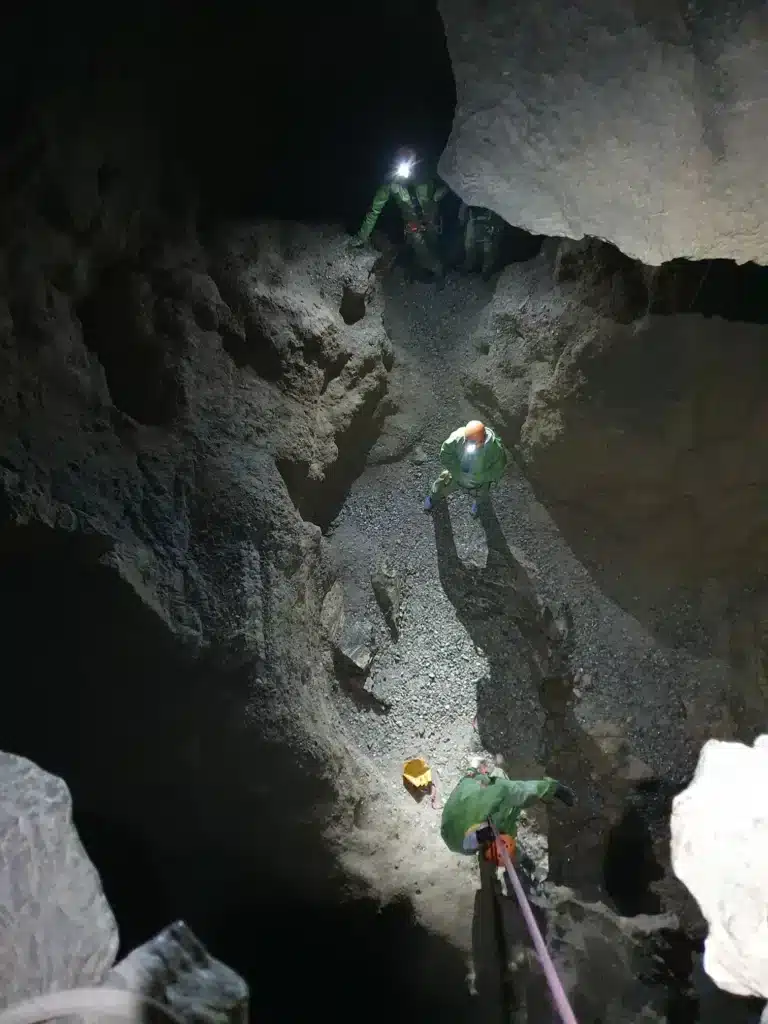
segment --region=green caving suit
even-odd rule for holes
[[[538,800],[548,802],[552,800],[559,785],[557,780],[547,777],[538,780],[520,781],[509,780],[500,769],[496,769],[490,774],[484,774],[474,769],[464,776],[450,794],[443,808],[441,824],[441,836],[446,845],[452,852],[469,855],[477,851],[465,849],[464,840],[467,833],[483,825],[490,819],[500,833],[515,837],[520,812]]]
[[[368,240],[384,207],[391,198],[395,200],[403,217],[405,237],[420,267],[441,277],[443,270],[442,264],[437,252],[438,216],[438,203],[447,192],[447,187],[431,179],[406,184],[399,181],[392,181],[382,184],[375,194],[371,207],[364,220],[356,237],[357,241],[364,242]]]
[[[473,492],[479,501],[488,498],[490,487],[498,482],[504,473],[507,462],[507,453],[501,441],[490,428],[486,428],[487,437],[485,442],[464,465],[464,427],[453,432],[442,444],[440,452],[440,461],[444,469],[431,488],[431,497],[436,500],[443,498],[459,487]]]
[[[478,265],[484,278],[488,278],[496,267],[505,222],[497,215],[486,208],[463,205],[459,215],[460,220],[464,225],[464,249],[465,255],[464,268],[465,272],[472,272]]]

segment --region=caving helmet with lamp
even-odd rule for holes
[[[468,423],[464,429],[465,447],[469,452],[471,452],[482,446],[486,440],[486,429],[483,423],[477,420],[473,420]]]
[[[396,154],[392,175],[395,180],[404,182],[410,179],[418,162],[415,150],[410,147],[402,147]]]

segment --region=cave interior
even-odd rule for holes
[[[215,652],[195,658],[173,641],[128,585],[101,564],[99,547],[46,529],[4,525],[0,585],[8,698],[0,724],[0,748],[22,754],[65,779],[73,794],[75,822],[118,921],[124,953],[176,918],[184,918],[213,952],[243,974],[250,986],[253,1019],[289,1021],[330,1013],[345,1021],[360,1014],[386,1020],[405,1009],[429,1020],[466,1021],[472,1011],[461,954],[417,923],[407,899],[382,906],[373,896],[348,899],[345,876],[328,862],[325,898],[305,894],[300,880],[306,861],[327,856],[310,836],[280,850],[280,822],[254,821],[233,775],[254,769],[246,748],[216,742],[249,685],[243,667],[222,665]],[[360,7],[329,3],[310,10],[291,4],[265,10],[232,3],[208,6],[141,0],[117,6],[63,5],[40,1],[16,11],[2,42],[4,149],[21,153],[40,104],[56,92],[95,92],[115,83],[163,138],[167,160],[169,218],[188,193],[173,186],[177,174],[200,196],[196,216],[202,238],[223,222],[270,219],[342,224],[349,231],[360,220],[393,151],[404,141],[418,144],[426,160],[436,162],[450,131],[456,97],[450,60],[436,3],[395,0],[374,15]],[[749,263],[673,260],[650,274],[607,244],[595,273],[604,280],[622,279],[625,320],[688,313],[760,325],[768,323],[768,268]],[[95,297],[78,305],[86,347],[100,361],[116,408],[138,423],[161,431],[180,408],[173,375],[152,345],[108,324],[111,280],[127,270],[105,266]],[[639,789],[606,839],[603,866],[605,896],[626,917],[660,912],[651,884],[659,877],[647,824],[647,793]],[[376,438],[360,433],[361,458],[352,457],[341,484],[296,498],[303,517],[327,531]],[[547,240],[512,227],[505,238],[504,264],[534,260]],[[702,946],[671,937],[668,964],[686,963]],[[365,304],[351,291],[339,307],[346,325],[364,320]],[[690,1001],[680,997],[668,1020],[698,1020]],[[390,209],[381,220],[384,233],[396,240],[399,223]],[[260,861],[251,833],[273,828]],[[98,180],[105,190],[120,170],[104,166]],[[2,169],[7,189],[19,178],[11,160]],[[301,492],[287,461],[283,472],[289,491]],[[209,820],[200,819],[201,807],[216,810]],[[437,987],[424,978],[428,972],[441,977]]]

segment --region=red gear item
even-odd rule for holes
[[[510,859],[514,859],[516,850],[516,843],[514,838],[506,834],[501,834],[499,839],[492,842],[485,847],[483,856],[485,860],[491,862],[497,867],[502,866],[503,862],[497,846],[498,842],[502,842],[506,848],[509,855]]]

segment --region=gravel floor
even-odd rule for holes
[[[419,753],[433,765],[444,793],[453,785],[471,756],[516,751],[529,771],[535,771],[543,714],[513,639],[503,636],[504,607],[494,608],[487,632],[468,631],[462,611],[441,586],[433,519],[422,511],[423,498],[438,469],[439,446],[449,432],[474,415],[462,392],[462,368],[472,356],[472,331],[482,329],[484,310],[494,291],[477,277],[454,276],[439,291],[429,284],[406,284],[396,277],[388,285],[386,325],[401,363],[411,366],[406,397],[409,426],[418,445],[397,462],[369,467],[356,482],[329,535],[330,550],[356,607],[368,606],[368,614],[380,623],[379,650],[367,686],[393,706],[389,715],[361,709],[343,694],[339,697],[349,730],[390,783],[399,779],[403,760]],[[591,673],[591,683],[580,688],[577,716],[586,729],[604,719],[622,726],[636,756],[645,761],[656,775],[680,779],[690,768],[694,754],[683,735],[684,705],[694,692],[719,691],[723,668],[714,661],[699,661],[680,651],[661,647],[637,621],[606,598],[566,545],[549,516],[513,467],[494,493],[494,509],[513,557],[526,568],[539,594],[548,601],[567,601],[573,611],[576,640],[575,665]],[[495,568],[482,525],[470,517],[468,496],[457,494],[448,501],[457,554],[484,599],[496,592],[503,605],[506,569]],[[374,603],[369,577],[382,556],[402,571],[407,583],[400,640],[393,644]],[[482,734],[496,750],[484,750],[472,725],[480,693],[489,724]],[[487,642],[479,649],[478,634]]]

